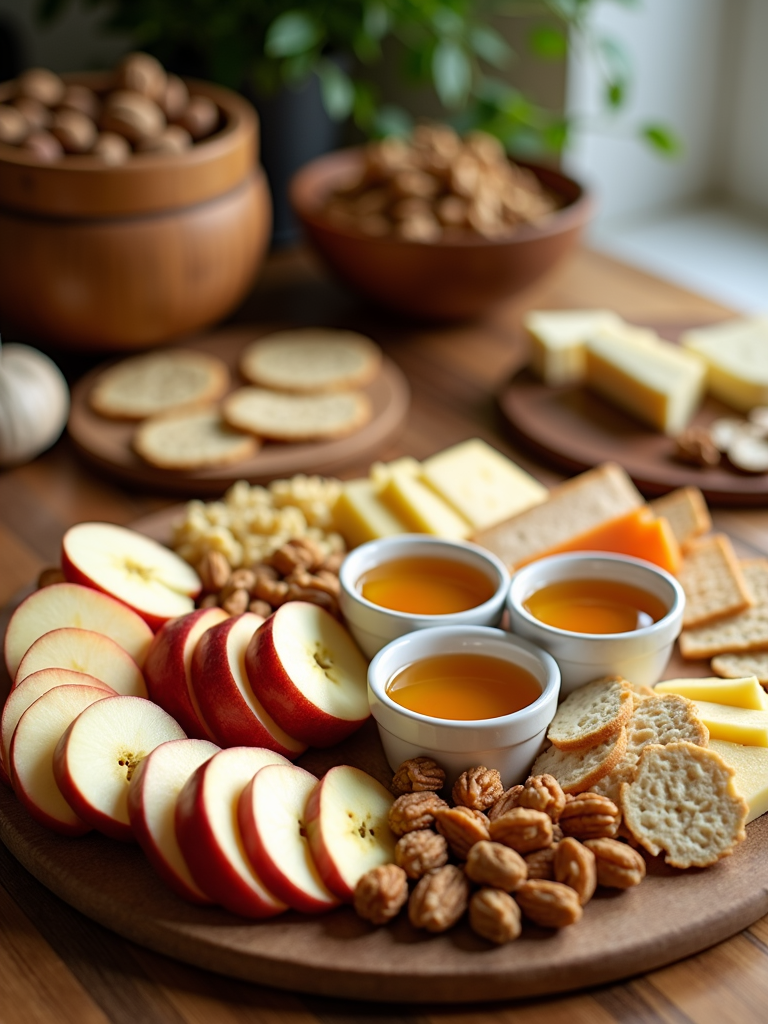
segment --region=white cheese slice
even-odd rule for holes
[[[603,326],[620,325],[624,322],[617,314],[607,310],[552,310],[532,311],[524,318],[524,326],[530,338],[531,348],[530,369],[549,386],[561,386],[581,383],[585,380],[586,368],[584,344],[587,337]]]
[[[711,739],[719,739],[750,746],[768,747],[768,712],[744,709],[698,700],[694,700],[700,719],[708,728]]]
[[[420,480],[414,478],[407,472],[395,472],[381,489],[379,495],[381,500],[393,514],[413,531],[431,534],[452,539],[465,539],[470,531],[469,523]]]
[[[717,677],[666,680],[654,686],[655,692],[677,694],[693,700],[700,700],[723,705],[753,710],[768,710],[768,696],[755,675],[747,677],[730,679]]]
[[[735,769],[734,783],[738,791],[747,801],[749,808],[747,823],[757,818],[768,810],[768,748],[744,745],[723,740],[711,739],[708,748],[719,754],[727,764]]]
[[[370,479],[359,479],[345,482],[333,511],[335,529],[342,535],[350,548],[374,539],[408,532],[408,527],[388,508],[378,498],[376,485]]]
[[[768,404],[768,316],[730,321],[686,332],[681,339],[683,346],[703,359],[708,367],[708,388],[713,395],[738,410],[745,413],[755,406]]]

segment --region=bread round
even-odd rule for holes
[[[598,680],[580,687],[569,694],[558,708],[547,735],[551,743],[563,750],[575,750],[590,747],[600,743],[617,733],[629,719],[634,706],[630,684],[621,677],[615,676]]]
[[[253,384],[286,392],[303,393],[334,392],[363,387],[378,374],[381,363],[381,350],[372,340],[355,332],[315,328],[277,332],[256,340],[245,349],[241,356],[240,369],[244,377]]]
[[[531,769],[530,775],[548,774],[553,776],[560,784],[564,792],[575,794],[590,789],[601,779],[607,775],[622,758],[626,750],[627,738],[626,729],[622,727],[618,733],[596,746],[577,750],[564,751],[552,745],[536,759]]]
[[[371,417],[371,405],[366,395],[359,392],[347,392],[312,395],[295,395],[246,386],[234,392],[225,399],[222,409],[224,419],[234,428],[250,432],[260,437],[287,442],[314,441],[343,437],[363,426]]]
[[[218,408],[208,408],[177,411],[146,419],[136,430],[133,440],[134,451],[148,463],[159,468],[174,470],[190,470],[242,461],[256,453],[260,444],[255,437],[234,430],[223,421]]]
[[[100,375],[89,396],[90,407],[99,414],[109,418],[138,420],[184,406],[208,404],[221,398],[229,386],[229,370],[222,360],[202,352],[185,349],[170,349],[131,357],[108,368]]]

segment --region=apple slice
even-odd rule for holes
[[[193,611],[167,622],[155,636],[146,657],[144,665],[144,674],[151,699],[175,718],[191,737],[216,741],[216,737],[206,721],[191,684],[190,673],[193,653],[199,640],[209,628],[229,618],[227,614],[221,607],[211,607]]]
[[[66,800],[81,819],[108,836],[129,842],[134,838],[128,813],[127,798],[130,780],[139,762],[163,741],[186,738],[182,729],[174,719],[151,701],[139,697],[116,695],[92,705],[75,719],[60,738],[53,753],[53,772],[59,787]]]
[[[60,790],[53,772],[53,753],[62,735],[72,722],[87,708],[97,702],[111,698],[109,693],[103,686],[65,685],[48,690],[30,705],[19,718],[10,746],[10,774],[17,797],[35,819],[55,831],[70,836],[82,835],[92,827],[75,812]]]
[[[248,644],[256,629],[265,620],[261,617],[248,612],[221,622],[207,630],[200,639],[193,653],[190,674],[192,690],[197,699],[203,716],[222,746],[259,746],[271,749],[293,760],[306,750],[306,744],[294,739],[276,724],[257,699],[249,683],[245,669],[245,654]]]
[[[291,764],[284,757],[266,748],[232,747],[218,753],[194,772],[182,789],[176,805],[176,833],[180,848],[194,880],[212,901],[239,915],[256,918],[271,917],[288,908],[268,890],[245,854],[237,820],[239,799],[245,787],[261,768],[274,764]]]
[[[317,747],[333,745],[355,731],[370,714],[367,696],[367,663],[346,629],[324,609],[306,602],[293,601],[280,606],[256,631],[247,648],[245,662],[249,681],[256,696],[280,727],[298,739]]]
[[[200,904],[208,904],[212,902],[194,882],[180,849],[175,832],[175,809],[179,793],[192,773],[220,750],[219,746],[206,740],[194,739],[179,739],[162,743],[139,763],[128,788],[128,812],[134,835],[156,871],[166,884],[185,900]]]
[[[259,770],[243,791],[239,802],[238,819],[245,849],[252,864],[269,889],[293,909],[305,913],[320,913],[336,907],[340,901],[324,884],[312,857],[303,822],[307,800],[317,783],[316,777],[295,765],[267,765]]]
[[[147,697],[147,690],[142,673],[133,658],[112,639],[95,631],[70,627],[51,630],[36,640],[25,654],[19,665],[14,682],[15,687],[28,676],[41,670],[51,668],[60,668],[88,674],[104,682],[119,694]]]
[[[312,855],[325,885],[343,901],[353,901],[356,883],[361,876],[377,865],[393,862],[396,839],[388,824],[388,815],[395,798],[373,777],[354,767],[343,765],[330,769],[316,786],[308,798],[304,821]]]
[[[194,607],[194,599],[201,591],[201,581],[192,567],[172,551],[155,541],[127,528],[108,523],[86,522],[72,527],[65,533],[62,543],[62,570],[67,580],[87,586],[117,598],[135,611],[155,630],[168,620],[191,611]]]
[[[48,632],[63,627],[74,627],[88,629],[108,636],[120,646],[141,666],[153,637],[152,631],[143,619],[121,602],[90,588],[73,583],[58,583],[35,591],[16,608],[8,624],[4,645],[5,662],[10,676],[14,679],[23,656],[35,641]]]

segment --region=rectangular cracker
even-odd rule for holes
[[[686,594],[686,604],[683,622],[684,629],[696,628],[739,613],[755,604],[729,538],[724,534],[713,534],[704,538],[691,541],[686,548],[683,564],[678,574],[678,579]]]
[[[712,528],[712,520],[704,497],[699,487],[687,486],[673,491],[648,503],[657,516],[664,516],[669,522],[673,532],[681,546],[698,537],[709,532]]]
[[[742,678],[746,676],[755,675],[763,687],[768,687],[768,651],[748,653],[727,653],[716,656],[711,663],[712,671],[723,678]]]
[[[768,559],[743,560],[740,564],[747,584],[755,600],[754,606],[740,613],[698,628],[684,630],[679,637],[680,651],[683,657],[689,660],[712,657],[724,653],[768,650]]]

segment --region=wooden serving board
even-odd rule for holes
[[[403,373],[385,356],[380,374],[364,389],[373,404],[372,419],[353,434],[339,439],[317,442],[283,444],[268,442],[251,458],[227,465],[192,471],[175,471],[151,467],[132,451],[131,442],[136,423],[106,419],[90,409],[88,394],[106,366],[97,368],[84,376],[73,388],[68,431],[79,452],[100,468],[126,482],[154,490],[189,496],[218,496],[237,480],[244,479],[252,483],[261,483],[298,473],[332,474],[357,463],[366,463],[394,437],[404,423],[410,403],[410,390]],[[208,352],[225,360],[231,369],[232,391],[243,384],[237,369],[239,355],[246,344],[277,328],[260,326],[236,326],[220,329],[183,342],[184,346]]]
[[[673,439],[643,426],[640,422],[584,388],[571,386],[556,388],[546,386],[527,369],[523,369],[499,392],[498,401],[504,417],[521,440],[543,458],[570,472],[582,471],[606,461],[616,461],[624,467],[640,490],[647,495],[658,495],[688,484],[699,487],[710,503],[724,505],[768,505],[768,473],[753,475],[740,472],[724,461],[715,468],[701,468],[684,464],[674,458],[675,444]],[[739,416],[733,409],[708,396],[690,425],[705,427],[717,418]],[[675,341],[686,328],[650,325],[669,340]]]

